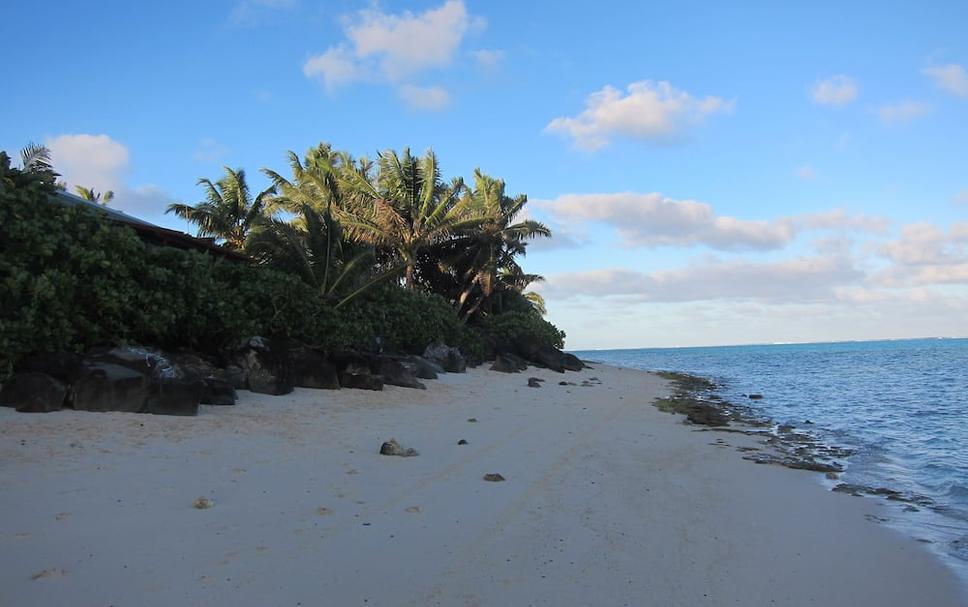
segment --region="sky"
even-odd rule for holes
[[[261,167],[285,171],[287,150],[301,153],[320,142],[372,159],[384,149],[435,150],[446,177],[471,178],[476,167],[506,180],[508,193],[529,195],[528,214],[552,226],[555,237],[531,245],[523,266],[547,278],[534,288],[546,297],[549,319],[567,332],[569,349],[656,347],[968,335],[968,5],[964,2],[574,2],[536,3],[472,0],[397,1],[215,0],[206,2],[16,2],[5,8],[0,30],[7,52],[0,69],[5,105],[0,127],[0,148],[14,155],[29,141],[46,144],[67,183],[116,192],[113,207],[175,229],[191,228],[164,211],[169,202],[199,202],[198,177],[218,178],[224,166],[243,168],[256,189],[269,186]]]

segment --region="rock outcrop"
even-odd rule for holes
[[[55,378],[47,374],[38,372],[24,372],[16,375],[4,384],[0,393],[0,406],[12,407],[21,412],[30,412],[41,413],[57,411],[63,407],[67,396],[67,385]]]

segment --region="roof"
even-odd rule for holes
[[[185,233],[159,226],[130,215],[116,209],[93,202],[59,189],[55,194],[57,201],[66,204],[86,207],[101,213],[109,220],[129,226],[144,240],[153,244],[184,249],[192,249],[204,251],[239,261],[249,261],[249,257],[237,251],[216,244],[213,239],[198,238]]]

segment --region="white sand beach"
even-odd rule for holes
[[[562,375],[535,368],[514,376],[480,369],[430,382],[426,391],[389,387],[384,392],[300,390],[280,398],[242,392],[236,407],[204,407],[197,418],[69,411],[31,415],[0,408],[0,606],[160,606],[475,605],[838,606],[965,605],[952,574],[919,543],[869,519],[886,511],[879,502],[824,491],[814,473],[749,463],[734,447],[752,442],[751,437],[696,431],[676,416],[659,412],[650,402],[668,389],[665,381],[646,373],[595,365],[594,369]],[[415,458],[380,456],[380,444],[391,437],[420,452]],[[602,380],[594,387],[557,385],[590,377]],[[529,375],[547,379],[542,388],[526,387]],[[199,496],[213,500],[209,510],[192,507]],[[486,473],[501,473],[505,482],[484,482]]]

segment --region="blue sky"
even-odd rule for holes
[[[325,141],[360,157],[388,148],[435,149],[447,175],[470,177],[475,166],[507,180],[509,192],[529,194],[530,213],[555,227],[557,238],[532,248],[525,266],[549,279],[537,287],[548,299],[549,317],[569,333],[569,348],[636,347],[968,334],[968,35],[968,5],[962,2],[885,3],[643,3],[393,2],[312,2],[308,0],[239,0],[198,3],[65,2],[12,4],[0,26],[9,54],[0,69],[7,104],[0,148],[13,152],[32,140],[52,147],[55,163],[70,183],[117,191],[115,207],[181,230],[187,227],[162,212],[169,201],[197,202],[197,177],[218,177],[222,165],[246,168],[255,185],[266,185],[258,168],[285,169],[285,154]]]

